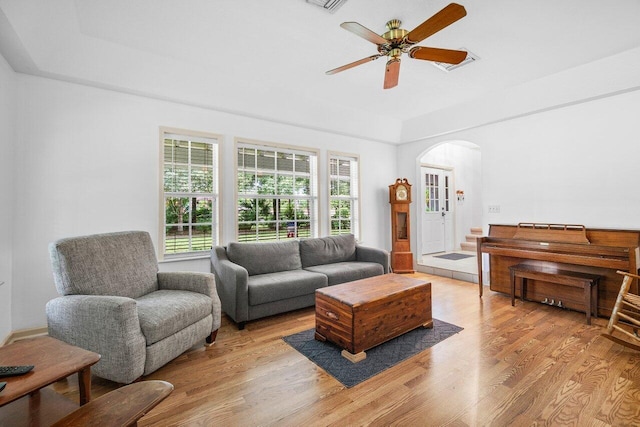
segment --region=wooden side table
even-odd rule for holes
[[[7,384],[4,391],[0,393],[0,425],[48,425],[79,406],[62,395],[44,388],[77,372],[79,384],[79,404],[83,405],[91,400],[91,367],[101,359],[99,354],[76,347],[47,336],[18,341],[0,348],[0,365],[34,365],[33,370],[27,374],[3,379]]]

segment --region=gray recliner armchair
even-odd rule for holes
[[[49,248],[56,288],[61,296],[48,302],[46,308],[49,335],[68,343],[101,354],[101,360],[91,369],[97,376],[121,383],[127,384],[153,372],[201,341],[213,345],[221,320],[221,304],[217,293],[213,274],[194,272],[159,272],[154,248],[148,232],[128,231],[62,239],[50,244]]]

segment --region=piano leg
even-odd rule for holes
[[[513,269],[510,269],[510,275],[511,295],[511,305],[515,307],[515,292],[516,282],[515,273]]]

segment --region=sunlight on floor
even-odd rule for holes
[[[445,277],[453,278],[473,283],[478,283],[478,277],[477,258],[475,252],[463,251],[455,251],[446,253],[458,253],[473,256],[459,260],[452,260],[437,258],[438,255],[443,255],[444,253],[439,253],[424,255],[418,259],[417,271]]]

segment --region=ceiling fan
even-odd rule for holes
[[[401,20],[393,19],[386,23],[387,32],[380,36],[357,22],[343,22],[341,27],[377,45],[378,54],[367,57],[331,70],[327,71],[327,75],[335,74],[365,63],[372,61],[384,56],[388,57],[384,82],[384,89],[394,88],[398,83],[400,62],[403,53],[407,53],[411,58],[455,64],[462,62],[467,57],[467,52],[462,51],[419,46],[413,46],[467,15],[466,10],[461,4],[451,3],[411,31],[400,28]]]

